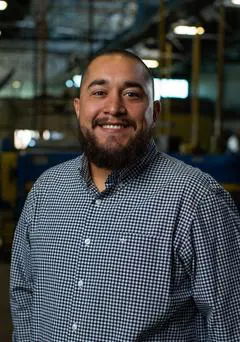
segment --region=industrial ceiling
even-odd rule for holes
[[[230,63],[238,66],[240,61],[240,8],[231,5],[231,0],[220,1],[206,0],[134,0],[130,1],[92,0],[9,0],[7,9],[0,14],[0,97],[7,97],[12,96],[24,98],[42,95],[40,90],[35,86],[39,71],[39,55],[45,54],[46,93],[55,97],[63,94],[66,80],[72,77],[76,73],[80,73],[83,65],[93,53],[108,48],[116,48],[121,47],[131,49],[137,53],[143,58],[156,59],[160,60],[164,55],[164,51],[160,52],[160,42],[163,37],[173,45],[173,60],[171,74],[176,77],[184,77],[190,80],[191,74],[192,52],[192,37],[178,37],[173,32],[173,25],[182,22],[193,25],[200,25],[204,27],[205,33],[201,38],[201,68],[206,73],[216,73],[217,53],[217,45],[221,3],[225,5],[225,44],[224,59],[226,64]],[[154,69],[153,73],[159,77],[159,69]]]

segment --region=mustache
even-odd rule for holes
[[[106,125],[111,124],[113,120],[111,121],[107,118],[97,118],[92,121],[92,128],[94,128],[99,125],[102,126],[102,125]],[[114,123],[117,124],[122,125],[126,127],[131,126],[135,128],[136,130],[136,124],[133,120],[123,118],[125,119],[118,120],[114,120]]]

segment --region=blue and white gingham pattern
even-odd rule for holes
[[[210,176],[179,161],[159,152],[153,145],[146,157],[129,168],[112,174],[107,181],[105,191],[101,193],[91,184],[85,157],[81,156],[50,169],[38,179],[28,197],[15,234],[11,270],[11,304],[14,327],[13,342],[128,342],[132,341],[191,342],[207,341],[226,342],[240,342],[240,220],[236,209],[230,197]]]

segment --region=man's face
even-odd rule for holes
[[[81,132],[84,138],[93,140],[95,145],[103,151],[112,155],[120,152],[127,148],[137,139],[151,130],[159,110],[159,104],[153,102],[152,84],[143,66],[134,59],[118,54],[97,57],[90,65],[86,74],[81,88],[80,97],[74,100],[75,109],[80,126]]]

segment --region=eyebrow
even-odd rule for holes
[[[144,89],[142,85],[138,82],[132,81],[125,81],[124,84],[124,86],[128,88],[128,87],[131,88],[138,88],[144,91]]]
[[[99,85],[103,85],[109,83],[107,80],[103,79],[97,79],[93,81],[88,85],[88,89],[92,87],[92,86]]]
[[[124,87],[129,88],[138,88],[144,91],[144,89],[142,85],[138,82],[132,81],[125,81],[124,83]],[[103,79],[97,79],[93,81],[88,85],[88,89],[96,85],[105,85],[111,83],[107,80]]]

